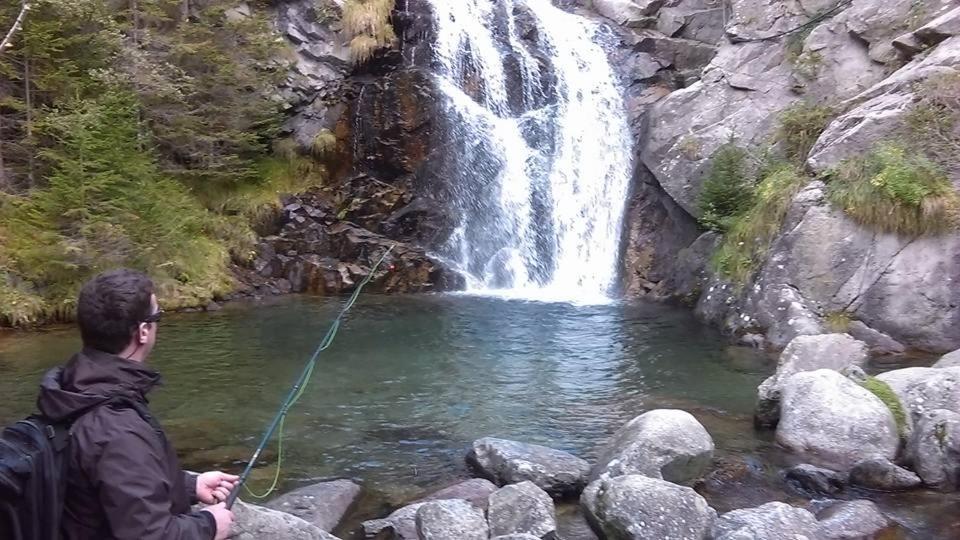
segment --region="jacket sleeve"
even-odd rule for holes
[[[215,522],[209,513],[195,513],[174,515],[171,510],[171,486],[166,477],[163,448],[156,433],[147,426],[140,428],[132,423],[120,431],[103,446],[96,473],[100,501],[114,538],[118,540],[209,540],[215,537]]]
[[[186,491],[186,497],[190,502],[191,505],[197,504],[199,501],[197,497],[197,487],[198,475],[188,471],[182,471],[183,481],[184,487]]]

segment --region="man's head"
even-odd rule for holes
[[[84,285],[78,298],[77,317],[84,346],[126,357],[131,360],[142,361],[149,355],[156,341],[157,329],[156,319],[159,311],[152,281],[142,273],[127,269],[120,269],[99,274]]]

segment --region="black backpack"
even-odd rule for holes
[[[72,422],[95,409],[105,405],[121,408],[132,408],[153,426],[152,419],[142,405],[129,399],[118,398],[108,400],[85,410],[68,421],[54,423],[40,415],[31,416],[3,430],[0,436],[0,540],[58,540],[60,536],[60,527],[66,487],[66,470]]]

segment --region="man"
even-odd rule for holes
[[[157,373],[144,365],[157,340],[158,324],[161,314],[150,278],[132,270],[118,270],[100,274],[84,285],[78,299],[77,317],[84,348],[65,364],[44,376],[38,401],[40,412],[54,420],[73,420],[67,464],[66,497],[61,536],[67,540],[225,540],[234,517],[223,503],[238,477],[213,471],[196,476],[180,470],[174,449],[147,408],[146,394],[161,381]],[[191,504],[197,501],[213,505],[199,512],[191,512]]]

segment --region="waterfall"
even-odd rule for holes
[[[444,146],[442,168],[457,222],[455,231],[439,252],[466,273],[469,291],[526,298],[589,302],[605,299],[615,286],[622,222],[632,169],[633,147],[621,90],[598,36],[599,25],[555,7],[549,0],[429,0],[436,21],[433,72],[443,99]]]

